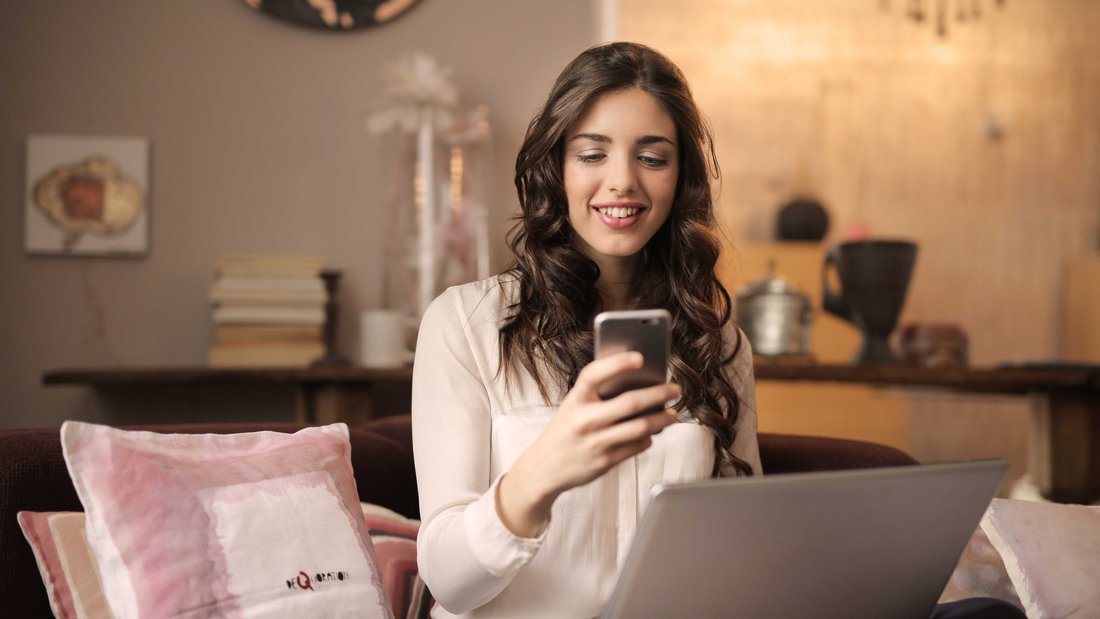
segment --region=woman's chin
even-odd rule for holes
[[[619,261],[624,261],[629,262],[635,260],[640,259],[642,246],[624,246],[618,245],[609,247],[595,248],[595,254],[594,258],[598,261],[602,260]]]

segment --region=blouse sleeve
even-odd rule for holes
[[[439,604],[457,615],[481,606],[497,596],[536,552],[543,538],[518,538],[505,527],[496,511],[495,494],[499,479],[490,479],[490,449],[491,423],[489,398],[471,350],[469,338],[478,334],[471,332],[460,304],[460,296],[453,288],[436,299],[424,313],[418,337],[413,374],[412,413],[413,447],[422,521],[417,541],[418,572]]]
[[[737,328],[727,330],[733,332],[728,342],[732,346],[740,346],[734,358],[728,367],[729,375],[740,402],[739,416],[735,425],[736,435],[731,451],[738,457],[750,465],[754,475],[760,475],[762,471],[757,435],[757,415],[752,348],[747,336]],[[736,476],[738,472],[731,466],[725,465],[720,472],[721,476]]]

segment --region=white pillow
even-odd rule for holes
[[[984,517],[981,526],[1000,555],[1029,619],[1071,618],[1100,618],[1100,507],[1092,507],[1014,500],[994,499]]]
[[[116,617],[393,617],[375,563],[372,542],[363,521],[351,465],[347,425],[341,424],[305,429],[296,433],[262,432],[231,435],[177,435],[126,431],[86,423],[66,422],[60,432],[67,467],[85,510],[88,542],[100,570],[108,603]]]
[[[990,597],[1000,599],[1022,608],[1021,603],[999,553],[990,542],[982,528],[978,525],[972,535],[939,599],[940,604],[975,597]]]

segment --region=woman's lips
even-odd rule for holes
[[[593,204],[592,207],[601,223],[610,228],[618,230],[627,228],[637,223],[645,209],[640,203],[630,202],[616,202],[610,203]],[[622,216],[633,210],[633,214]]]

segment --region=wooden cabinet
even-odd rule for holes
[[[1071,259],[1067,267],[1065,282],[1065,316],[1062,334],[1062,356],[1069,360],[1100,362],[1100,254],[1088,254]]]

